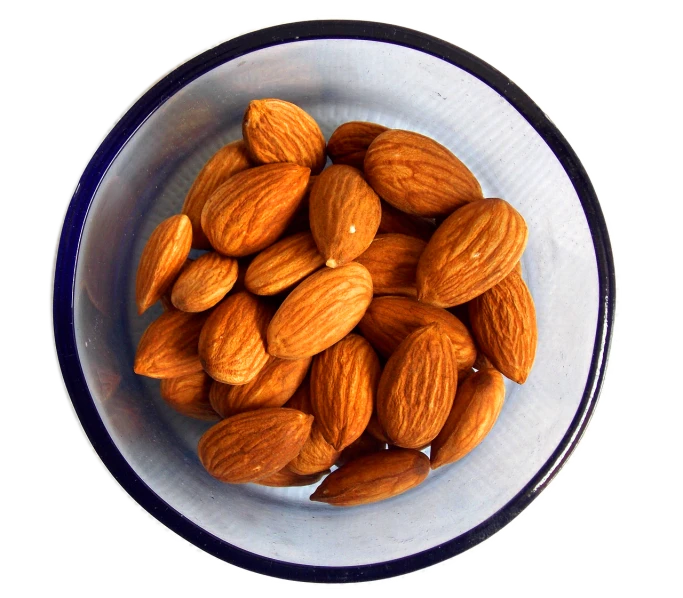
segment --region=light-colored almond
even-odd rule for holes
[[[183,268],[180,274],[173,285],[171,295],[172,304],[178,309],[188,312],[199,312],[207,310],[219,303],[232,288],[237,279],[238,269],[238,263],[236,259],[223,256],[214,252],[210,252],[201,256]]]
[[[365,156],[368,148],[373,140],[380,134],[389,129],[386,127],[375,123],[359,121],[352,121],[340,125],[331,135],[327,145],[327,152],[334,164],[345,164],[362,170]]]
[[[213,409],[209,401],[209,392],[212,382],[210,377],[202,371],[177,378],[162,379],[160,386],[161,396],[171,407],[183,415],[207,421],[215,421],[221,418]]]
[[[378,234],[403,234],[421,239],[428,242],[436,229],[433,219],[429,219],[410,215],[400,211],[384,201],[381,201],[382,214],[380,224],[378,230]]]

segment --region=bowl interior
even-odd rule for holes
[[[322,39],[296,42],[253,51],[211,70],[174,94],[134,132],[105,175],[89,208],[77,260],[74,312],[77,345],[83,371],[100,416],[120,452],[143,482],[172,508],[214,536],[246,551],[291,563],[319,566],[347,566],[382,562],[419,553],[466,533],[495,514],[530,481],[559,445],[578,409],[586,384],[594,346],[598,313],[598,275],[592,238],[581,203],[564,169],[540,135],[504,98],[480,80],[448,62],[413,49],[387,43],[347,39]],[[158,305],[139,318],[134,307],[135,271],[145,241],[159,221],[180,210],[185,194],[205,161],[222,145],[240,137],[241,115],[249,99],[278,97],[301,105],[319,122],[326,137],[343,121],[367,120],[424,133],[446,145],[467,164],[481,182],[486,197],[504,197],[523,214],[531,230],[522,270],[536,302],[539,336],[536,364],[524,387],[508,382],[505,407],[493,431],[477,449],[458,463],[432,472],[426,482],[411,492],[382,503],[350,509],[337,509],[307,500],[314,487],[285,489],[221,484],[205,473],[196,456],[196,443],[207,425],[178,415],[161,402],[158,382],[135,376],[132,367],[136,345],[146,326],[161,313]]]

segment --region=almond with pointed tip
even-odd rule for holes
[[[216,421],[221,418],[214,410],[209,401],[209,392],[212,381],[205,371],[176,378],[162,379],[160,386],[161,397],[174,409],[184,415],[206,421]]]
[[[189,312],[199,312],[207,310],[219,303],[232,288],[237,279],[238,269],[238,264],[236,259],[223,256],[213,251],[202,255],[185,267],[183,269],[173,285],[171,293],[172,304],[179,310]]]
[[[386,202],[381,200],[381,207],[382,211],[378,234],[403,234],[421,239],[428,242],[436,229],[433,219],[429,219],[410,215],[395,208]]]
[[[334,164],[345,164],[362,170],[365,156],[368,148],[374,139],[380,134],[389,129],[385,126],[370,122],[352,121],[340,125],[332,134],[327,144],[327,152]]]

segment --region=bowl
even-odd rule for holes
[[[116,479],[154,517],[198,547],[230,563],[268,575],[306,581],[355,581],[387,577],[419,569],[457,554],[489,537],[522,511],[552,479],[577,444],[594,409],[605,372],[614,311],[614,269],[605,222],[590,181],[572,149],[543,112],[505,76],[467,52],[422,33],[384,24],[348,21],[320,21],[283,25],[242,36],[196,57],[163,78],[133,105],[102,143],[85,170],[67,211],[58,251],[54,287],[54,333],[62,373],[75,410],[93,446]],[[343,121],[365,120],[428,134],[454,151],[476,175],[487,197],[504,197],[522,213],[531,231],[522,270],[536,302],[539,338],[536,362],[525,386],[508,382],[506,402],[496,426],[480,446],[460,462],[434,471],[420,487],[387,501],[344,510],[308,500],[313,488],[269,488],[250,484],[225,486],[207,474],[198,460],[196,445],[208,425],[175,413],[160,399],[158,382],[133,375],[133,357],[142,331],[161,312],[158,305],[139,318],[135,312],[134,283],[137,263],[146,239],[161,220],[179,211],[185,195],[200,168],[217,149],[240,136],[241,117],[249,99],[275,96],[300,105],[318,121],[326,137]]]

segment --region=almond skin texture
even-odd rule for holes
[[[364,169],[368,182],[383,199],[401,211],[418,216],[433,217],[448,215],[465,204],[483,198],[480,185],[474,176],[460,160],[446,148],[432,139],[414,132],[399,130],[389,130],[378,136],[369,146],[364,163]]]
[[[310,231],[298,233],[280,240],[256,256],[247,270],[245,278],[245,285],[248,290],[258,295],[273,295],[290,289],[302,280],[317,270],[324,266],[325,260],[319,252]]]
[[[427,241],[430,239],[436,229],[435,223],[431,220],[424,218],[410,215],[400,211],[384,201],[381,201],[382,214],[380,224],[378,230],[378,234],[392,233],[409,235]]]
[[[246,147],[242,141],[236,141],[223,147],[209,160],[198,174],[185,199],[181,212],[189,217],[192,224],[192,247],[198,249],[210,249],[211,246],[201,227],[201,213],[206,202],[213,192],[232,175],[247,169],[251,166]]]
[[[372,298],[372,280],[366,268],[358,263],[353,262],[334,269],[326,268],[310,276],[297,286],[285,299],[268,326],[268,351],[271,355],[287,359],[296,359],[314,355],[328,348],[348,334],[362,318]]]
[[[370,434],[365,432],[355,441],[343,450],[335,463],[339,467],[358,458],[378,452],[387,448],[387,443],[377,439]]]
[[[343,450],[361,436],[367,426],[373,411],[381,370],[379,360],[370,344],[360,335],[350,334],[315,357],[311,371],[310,390],[313,413],[326,441],[339,451]]]
[[[388,130],[388,128],[375,123],[359,121],[352,121],[340,125],[332,134],[327,145],[327,151],[334,164],[343,164],[362,169],[367,149],[375,138],[380,134]]]
[[[286,360],[270,357],[265,365],[251,381],[243,385],[228,385],[217,382],[213,383],[209,397],[211,404],[216,412],[224,418],[246,411],[271,407],[281,407],[288,401],[302,382],[309,369],[311,358],[305,358],[298,360]]]
[[[252,482],[276,473],[297,455],[309,435],[313,417],[295,410],[279,408],[272,408],[243,413],[224,420],[212,427],[201,437],[198,447],[199,458],[208,473],[220,481],[228,483],[241,483]]]
[[[136,302],[139,316],[143,313],[152,305],[161,298],[173,282],[185,263],[191,248],[192,238],[192,228],[189,218],[184,215],[175,215],[161,222],[152,233],[143,250],[138,267],[136,281]]]
[[[323,256],[327,266],[333,268],[351,261],[363,253],[370,245],[378,229],[381,217],[381,209],[379,197],[366,182],[360,171],[350,166],[342,165],[333,165],[325,170],[319,176],[311,192],[309,200],[309,217],[311,230],[319,251]]]
[[[398,234],[377,235],[369,247],[356,261],[367,268],[372,278],[374,295],[399,295],[416,297],[416,271],[419,258],[426,245],[424,241],[410,236]]]
[[[206,314],[190,314],[178,311],[165,312],[146,329],[141,338],[138,345],[134,363],[134,371],[138,374],[153,378],[175,378],[199,372],[203,369],[198,352],[198,345],[200,333],[207,318]]]
[[[206,421],[216,421],[220,419],[219,415],[214,411],[209,401],[209,392],[212,382],[210,377],[202,371],[178,378],[162,379],[160,387],[162,398],[174,409],[184,415]]]
[[[315,120],[301,108],[291,103],[277,99],[252,100],[245,111],[242,127],[243,136],[250,155],[256,163],[265,164],[288,162],[307,167],[316,175],[324,168],[326,158],[324,137]]]
[[[268,360],[265,341],[267,327],[273,312],[272,307],[247,292],[242,292],[231,296],[224,300],[212,313],[201,331],[199,339],[199,354],[202,366],[213,379],[226,384],[245,384],[257,376]]]
[[[502,375],[494,369],[484,369],[471,375],[459,386],[451,412],[443,428],[431,444],[431,465],[433,469],[461,459],[478,445],[490,431],[498,417],[502,408],[505,396],[505,387]]]
[[[309,475],[321,472],[329,469],[336,461],[342,453],[326,442],[319,428],[314,420],[309,437],[304,444],[299,453],[286,467],[293,472],[300,475]]]
[[[222,256],[213,252],[202,255],[184,268],[174,283],[171,294],[171,301],[176,308],[187,312],[200,312],[209,309],[221,301],[232,288],[237,279],[238,269],[237,259]]]
[[[360,332],[382,356],[389,357],[406,337],[416,329],[431,323],[439,323],[452,342],[459,370],[471,368],[477,356],[477,350],[472,337],[463,323],[448,311],[421,303],[409,297],[386,296],[374,298],[359,325]]]
[[[437,230],[427,245],[419,261],[417,272],[418,300],[440,307],[449,307],[462,304],[480,295],[498,283],[511,272],[519,260],[526,246],[528,233],[524,219],[510,204],[500,199],[485,199],[465,206],[447,218]]]
[[[308,168],[290,164],[271,164],[250,169],[233,175],[210,196],[202,210],[201,225],[212,246],[220,253],[228,256],[239,257],[251,254],[266,248],[280,237],[294,216],[305,194],[310,172]]]
[[[336,506],[353,506],[380,501],[400,494],[420,484],[429,474],[429,459],[423,454],[409,448],[383,451],[359,458],[344,465],[326,477],[310,498],[312,501],[323,502]]]
[[[470,319],[474,336],[483,353],[503,375],[520,384],[525,382],[532,368],[535,356],[537,343],[537,331],[535,309],[533,299],[525,282],[517,272],[513,271],[499,283],[469,303]]]
[[[273,487],[296,487],[307,486],[316,483],[325,475],[330,471],[325,471],[310,475],[297,475],[286,467],[281,470],[264,478],[259,479],[255,483],[259,485]]]
[[[430,443],[441,430],[451,410],[457,387],[457,367],[450,339],[439,324],[430,324],[411,333],[400,345],[388,361],[382,373],[377,394],[377,407],[378,421],[392,444],[401,447],[418,449]]]

